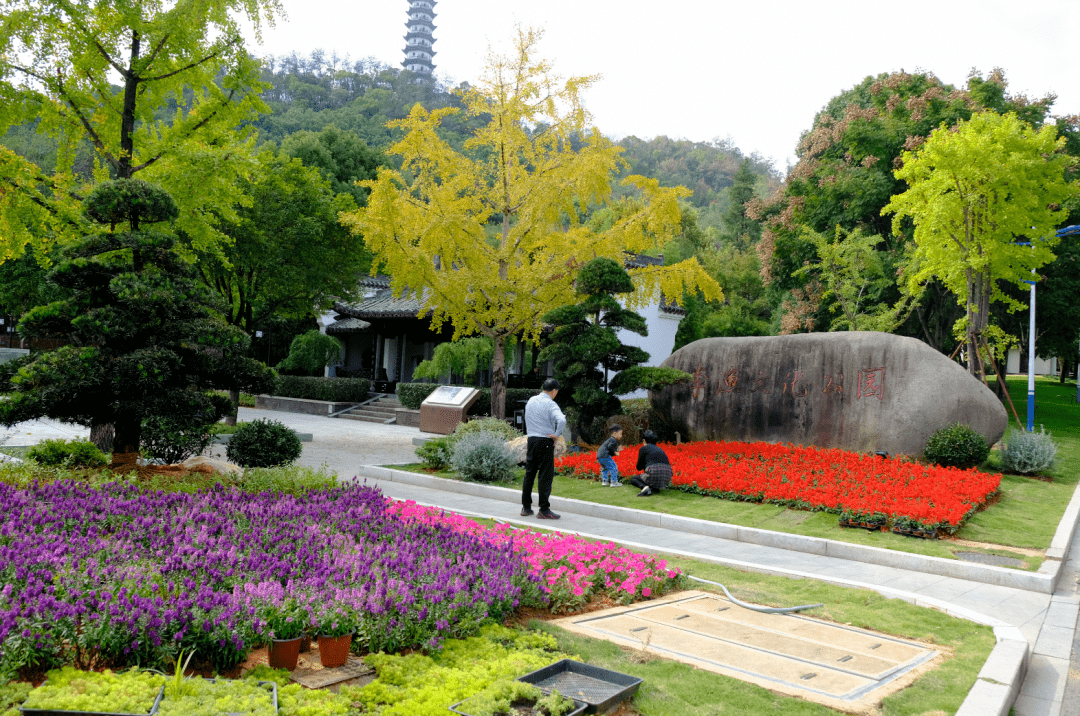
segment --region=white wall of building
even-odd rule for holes
[[[1039,358],[1035,358],[1035,374],[1044,376],[1049,375],[1057,376],[1059,372],[1059,368],[1057,358],[1046,360]],[[1020,351],[1016,347],[1009,350],[1007,361],[1006,372],[1012,374],[1020,373]]]
[[[636,311],[645,319],[648,330],[648,336],[642,336],[633,332],[620,329],[617,333],[619,341],[625,345],[638,347],[649,353],[649,360],[641,365],[651,367],[657,367],[672,354],[677,330],[682,316],[661,311],[659,301]],[[627,398],[644,398],[648,395],[646,390],[638,390],[620,397]]]

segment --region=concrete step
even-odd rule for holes
[[[396,417],[396,414],[391,410],[387,410],[373,409],[367,406],[354,409],[342,414],[344,416],[364,415],[370,417],[375,417],[385,419],[390,419]]]
[[[403,407],[399,399],[395,399],[380,398],[368,404],[368,406],[375,406],[393,408],[398,408]]]
[[[394,416],[388,417],[379,417],[370,415],[346,413],[338,416],[340,418],[359,421],[386,424],[393,424],[396,419]]]

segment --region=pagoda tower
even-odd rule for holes
[[[438,0],[409,0],[408,20],[406,26],[408,31],[405,37],[407,43],[404,51],[405,59],[401,64],[405,69],[415,73],[430,76],[434,69],[433,58],[436,53],[433,49],[434,39],[433,34],[435,27],[433,23],[435,15],[434,8]]]

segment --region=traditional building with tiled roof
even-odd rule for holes
[[[452,340],[453,331],[448,321],[438,333],[430,329],[430,310],[421,314],[426,292],[407,291],[397,298],[393,294],[388,276],[365,277],[360,283],[365,290],[364,300],[353,304],[335,303],[333,312],[324,319],[325,332],[341,340],[344,347],[343,363],[331,369],[331,375],[365,377],[377,382],[376,392],[392,392],[395,382],[410,382],[416,366],[422,361],[432,358],[435,345]],[[640,347],[651,355],[647,365],[657,366],[671,354],[678,325],[686,311],[662,296],[660,301],[638,311],[647,322],[648,336],[620,330],[619,338],[624,344]],[[519,382],[525,363],[524,347],[519,345],[518,353],[508,360],[508,385]],[[624,264],[629,269],[663,265],[663,258],[629,253]]]

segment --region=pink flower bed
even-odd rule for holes
[[[661,594],[684,585],[685,578],[680,569],[668,567],[666,561],[653,556],[634,552],[609,542],[590,542],[574,535],[556,533],[546,534],[517,529],[508,525],[484,526],[460,515],[407,501],[391,503],[387,511],[409,520],[446,525],[457,531],[473,534],[505,545],[522,556],[533,573],[541,578],[541,582],[550,599],[549,607],[553,613],[568,613],[576,610],[598,597],[606,597],[619,604],[626,604]]]

